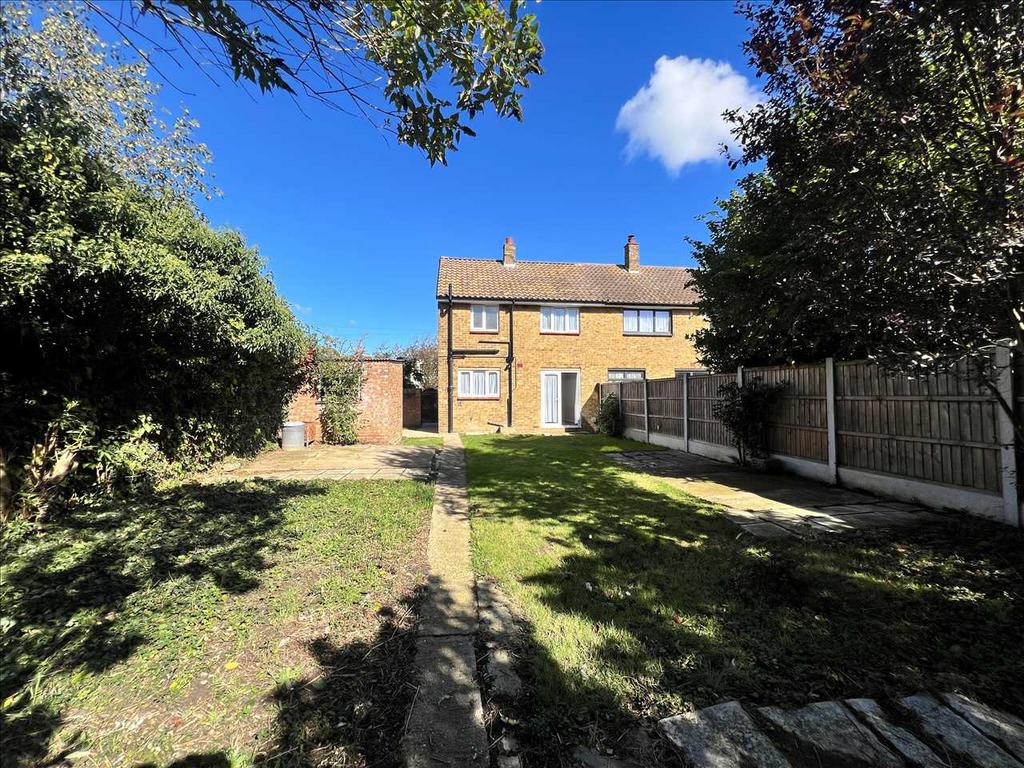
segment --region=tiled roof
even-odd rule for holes
[[[517,260],[514,267],[505,267],[500,260],[470,259],[442,257],[439,264],[436,298],[445,298],[450,283],[454,299],[572,302],[625,305],[694,306],[697,300],[697,292],[689,285],[692,278],[691,270],[681,267],[641,266],[639,272],[631,273],[619,264],[546,262]]]

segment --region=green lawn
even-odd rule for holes
[[[393,765],[412,689],[407,685],[412,649],[413,603],[425,570],[425,537],[433,489],[425,483],[386,481],[276,483],[188,484],[133,500],[82,506],[36,533],[14,524],[4,533],[0,656],[3,764],[39,764],[71,754],[76,765],[246,766],[251,765]]]
[[[687,705],[705,706],[732,698],[791,706],[839,696],[905,694],[922,690],[958,690],[1024,715],[1024,654],[1020,653],[1024,623],[1024,535],[1004,526],[958,517],[937,525],[790,541],[766,541],[737,536],[737,529],[702,502],[659,479],[631,472],[604,455],[627,444],[597,436],[467,436],[475,569],[498,580],[526,625],[520,666],[529,691],[517,715],[526,722],[535,762],[557,764],[558,745],[616,746],[625,730],[680,711]]]
[[[443,443],[443,438],[439,435],[433,435],[429,436],[409,437],[407,436],[402,438],[401,445],[442,447]]]

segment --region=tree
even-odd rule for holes
[[[747,113],[732,115],[743,153],[734,163],[763,164],[763,169],[749,175],[709,222],[709,239],[694,246],[701,267],[695,279],[712,326],[697,339],[707,363],[717,367],[866,355],[900,368],[928,367],[966,357],[1006,338],[1018,349],[1024,341],[1022,302],[1024,291],[1024,4],[1008,0],[982,2],[891,0],[776,0],[743,6],[752,28],[746,47],[753,65],[766,77],[766,101]]]
[[[152,192],[172,195],[185,202],[194,194],[210,197],[214,191],[208,184],[209,149],[195,140],[193,133],[197,125],[186,110],[169,121],[153,102],[161,88],[147,77],[147,62],[128,58],[123,45],[105,45],[85,22],[81,6],[61,5],[39,14],[34,6],[24,2],[0,3],[0,35],[3,51],[0,67],[0,98],[8,115],[27,109],[41,92],[59,98],[68,114],[81,128],[76,140],[114,172]]]
[[[156,19],[176,46],[165,51],[177,60],[188,59],[200,67],[209,62],[238,81],[247,81],[266,91],[274,89],[305,96],[366,118],[402,142],[421,149],[432,163],[446,161],[447,152],[455,150],[463,135],[476,135],[468,122],[489,105],[502,117],[522,118],[521,89],[528,87],[529,76],[541,73],[542,48],[535,16],[521,13],[522,0],[391,0],[251,0],[246,5],[221,0],[123,0],[120,12],[104,0],[85,0],[93,14],[139,48],[151,41],[142,22],[147,18]]]
[[[117,478],[128,465],[160,458],[188,466],[228,452],[251,453],[276,435],[286,401],[299,382],[298,363],[306,338],[265,272],[262,260],[235,232],[212,230],[191,207],[147,192],[115,172],[90,148],[90,130],[59,95],[39,90],[30,97],[0,104],[0,349],[0,485],[9,494],[19,494],[25,508],[45,512],[51,493],[79,465],[90,470],[87,480]],[[11,513],[10,498],[4,498],[2,515]]]
[[[407,344],[400,344],[381,347],[377,355],[400,358],[406,361],[405,371],[406,385],[422,389],[436,389],[438,378],[437,342],[436,337],[423,337]]]

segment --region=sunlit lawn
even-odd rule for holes
[[[663,480],[631,472],[604,455],[626,444],[596,436],[467,436],[475,569],[500,583],[528,627],[520,664],[529,692],[521,712],[534,739],[535,761],[544,763],[560,744],[614,745],[625,730],[680,711],[687,705],[705,706],[733,698],[792,706],[839,696],[905,694],[924,689],[961,690],[991,704],[1024,714],[1024,654],[1020,654],[1024,621],[1024,538],[1018,530],[956,516],[949,523],[789,541],[763,541],[746,537],[706,505]]]
[[[76,765],[228,765],[396,764],[395,748],[409,701],[414,594],[423,577],[426,525],[433,492],[428,484],[403,481],[291,483],[248,482],[182,486],[138,499],[83,506],[36,532],[15,525],[5,532],[3,544],[2,726],[3,765],[34,764],[69,755]]]

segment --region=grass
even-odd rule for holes
[[[427,446],[439,448],[443,446],[443,438],[439,435],[433,435],[429,436],[406,436],[402,438],[401,445],[418,446]]]
[[[405,481],[276,483],[254,481],[183,485],[135,499],[83,505],[40,530],[14,525],[4,531],[0,663],[3,764],[52,764],[66,758],[80,765],[248,766],[253,765],[391,765],[410,698],[407,682],[412,652],[413,603],[425,569],[425,533],[433,493],[430,485]]]
[[[517,716],[526,722],[535,763],[557,764],[558,745],[578,743],[620,749],[622,734],[693,705],[700,707],[731,699],[793,706],[844,696],[881,696],[956,689],[1019,714],[1024,713],[1024,656],[1019,652],[1024,613],[1024,536],[1017,530],[961,516],[935,525],[772,542],[737,536],[737,529],[706,504],[658,478],[631,472],[604,454],[628,443],[601,437],[466,436],[475,570],[496,580],[513,602],[526,627],[520,666],[529,691]]]

